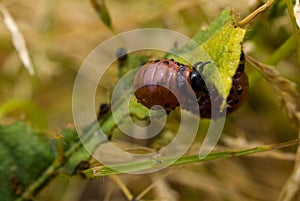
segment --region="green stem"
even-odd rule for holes
[[[178,159],[177,157],[163,157],[156,159],[146,161],[121,164],[113,165],[109,167],[107,166],[99,166],[89,169],[83,171],[82,173],[88,178],[93,178],[97,177],[117,174],[126,173],[131,173],[139,171],[143,171],[158,168],[163,168],[167,167],[199,162],[209,161],[213,160],[222,159],[238,156],[244,156],[252,154],[257,153],[268,151],[272,149],[277,149],[291,146],[299,143],[299,139],[289,141],[272,145],[267,145],[235,151],[231,151],[219,152],[211,153],[204,158],[200,158],[199,155],[183,156]]]
[[[295,36],[293,35],[292,35],[272,54],[269,56],[270,57],[263,62],[266,64],[272,66],[276,66],[279,62],[283,60],[287,57],[297,49]],[[256,72],[252,74],[252,83],[254,86],[257,82],[258,84],[257,80],[260,80],[262,77],[260,73]]]
[[[265,61],[265,65],[266,64],[274,66],[291,54],[293,52],[296,50],[296,40],[294,35],[293,35],[287,39],[271,56]]]

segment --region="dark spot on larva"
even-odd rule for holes
[[[166,103],[165,102],[164,107],[170,107],[170,103]]]
[[[159,59],[157,60],[153,61],[156,63],[160,61]]]
[[[176,62],[174,63],[178,66],[182,65],[178,62]]]
[[[173,57],[171,60],[172,61],[174,61]]]
[[[172,107],[172,110],[176,109],[174,108],[176,107]]]
[[[164,61],[163,63],[166,65],[170,64],[169,63],[169,61]]]
[[[179,107],[181,105],[178,103],[176,103],[176,107]]]

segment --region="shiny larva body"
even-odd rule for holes
[[[218,114],[214,114],[214,118],[224,116],[223,111],[220,111],[222,100],[221,96],[214,97],[213,104],[212,103],[210,95],[200,74],[201,69],[193,68],[176,62],[172,59],[163,59],[161,60],[151,61],[147,63],[140,68],[135,76],[133,85],[136,97],[140,103],[149,108],[159,105],[166,110],[172,110],[179,106],[186,110],[193,112],[191,113],[199,114],[203,118],[211,118],[212,109],[211,105],[218,106],[216,110]],[[244,70],[244,58],[242,53],[241,57],[241,61],[237,70],[232,79],[232,86],[229,94],[226,100],[226,116],[239,108],[246,99],[248,92],[248,78]],[[195,107],[195,100],[197,101],[199,108]]]
[[[190,74],[192,69],[184,65],[169,59],[163,59],[161,60],[151,61],[147,63],[140,68],[135,76],[133,85],[134,87],[135,95],[141,104],[149,108],[158,105],[162,106],[166,110],[173,110],[181,104],[179,102],[183,103],[189,100],[192,95],[193,97],[193,90],[186,85],[190,83]]]

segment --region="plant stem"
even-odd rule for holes
[[[274,0],[268,0],[267,2],[255,10],[247,16],[247,17],[240,21],[238,23],[239,26],[243,26],[250,22],[250,21],[260,13],[264,11],[271,6],[272,6],[272,4],[276,1]]]
[[[273,66],[274,66],[291,54],[291,53],[295,51],[296,47],[296,40],[294,35],[293,35],[287,39],[273,54],[272,53],[266,61],[265,59],[265,64],[267,64]]]
[[[252,148],[244,149],[236,151],[231,151],[219,152],[211,153],[204,158],[200,158],[198,154],[189,156],[182,156],[181,158],[173,157],[166,158],[162,157],[158,159],[139,162],[128,163],[124,164],[120,164],[109,166],[99,166],[89,169],[83,171],[82,173],[88,178],[93,178],[102,176],[118,174],[125,173],[133,173],[139,171],[143,171],[158,168],[164,168],[170,166],[174,166],[192,163],[208,161],[219,159],[223,159],[238,156],[244,156],[252,154],[257,153],[268,151],[273,149],[277,149],[291,146],[299,143],[299,139],[289,141],[285,142],[271,145],[265,145]]]

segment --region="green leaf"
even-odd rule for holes
[[[230,9],[225,9],[206,29],[198,31],[193,38],[198,44],[202,44],[207,41],[212,37],[224,26],[229,23],[232,24],[236,22],[235,18],[234,18]]]
[[[44,135],[35,131],[21,122],[16,122],[6,126],[0,126],[0,157],[2,160],[0,168],[0,181],[1,179],[0,196],[2,201],[10,201],[16,198],[16,194],[19,194],[38,178],[47,167],[51,164],[55,157],[50,145]]]
[[[0,168],[0,178],[2,182],[0,189],[0,193],[1,201],[8,201],[16,199],[19,201],[24,200],[37,193],[39,189],[58,173],[58,169],[66,173],[72,174],[77,166],[80,162],[88,159],[90,155],[83,146],[75,130],[69,129],[64,130],[52,139],[48,139],[45,134],[38,132],[21,122],[16,122],[9,125],[0,126],[0,157],[3,159]],[[94,142],[88,138],[94,133],[97,123],[95,123],[85,130],[85,134],[86,146],[96,146],[95,142]]]

